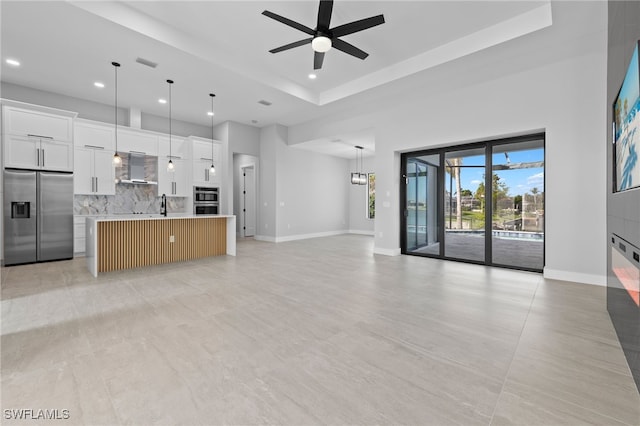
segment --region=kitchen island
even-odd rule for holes
[[[87,267],[93,276],[97,277],[98,273],[181,261],[220,255],[236,255],[235,215],[186,215],[175,216],[143,215],[109,216],[87,217],[86,222],[86,257]]]

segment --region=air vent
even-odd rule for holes
[[[260,100],[259,102],[258,100],[258,103],[264,105],[264,106],[268,106],[272,105],[272,103],[268,101],[264,100]]]
[[[156,68],[158,65],[159,64],[146,59],[138,57],[136,60],[137,63],[153,68]]]

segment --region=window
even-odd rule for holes
[[[368,189],[367,194],[367,215],[368,219],[375,219],[375,173],[368,173],[367,185]]]

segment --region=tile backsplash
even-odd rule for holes
[[[74,195],[74,214],[79,215],[99,215],[140,213],[159,214],[160,210],[160,198],[157,193],[157,185],[133,184],[123,184],[121,183],[116,185],[116,192],[114,196],[100,195]],[[189,199],[185,197],[167,197],[168,213],[186,213],[191,210],[187,204]]]

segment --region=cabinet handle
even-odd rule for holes
[[[98,177],[95,178],[96,184],[96,191],[94,192],[98,192],[99,188],[98,190],[99,187],[98,182]]]
[[[146,155],[146,152],[134,151],[133,150],[128,152],[133,153],[134,153]]]
[[[38,147],[36,150],[36,156],[37,166],[40,166],[40,150]]]
[[[27,134],[28,137],[42,138],[47,139],[53,140],[53,137],[49,136],[38,135],[32,134]]]
[[[42,165],[44,168],[45,164],[45,150],[43,149],[41,149],[42,155]]]
[[[209,161],[213,161],[213,159],[211,158],[206,158],[202,157],[199,159]]]
[[[84,146],[87,148],[97,149],[104,150],[105,148],[101,146],[89,145],[85,144]]]
[[[92,193],[95,192],[94,187],[94,177],[91,177],[91,191]]]

